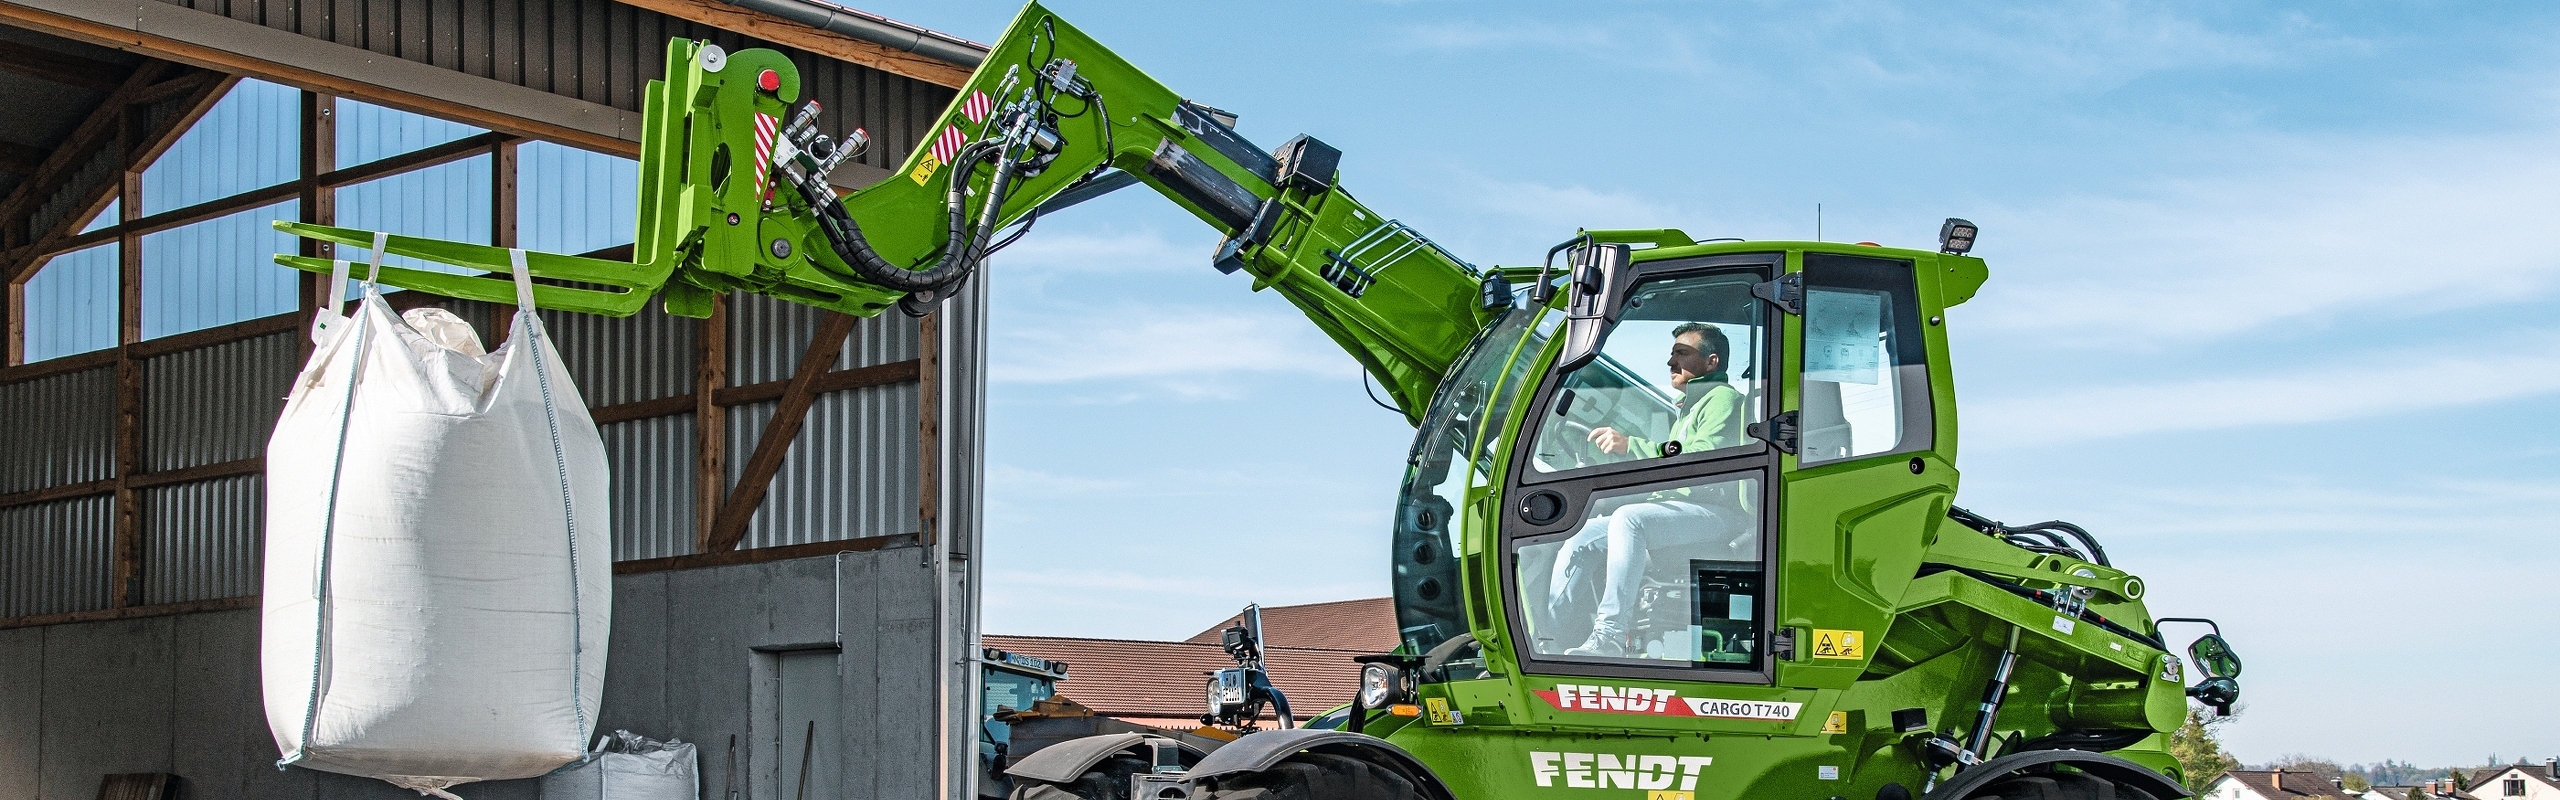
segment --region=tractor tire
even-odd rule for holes
[[[1315,753],[1302,753],[1261,772],[1222,779],[1208,800],[1420,800],[1421,795],[1408,779],[1394,771],[1352,757]]]
[[[1967,800],[2158,800],[2138,787],[2125,785],[2084,773],[2058,771],[2022,773],[2000,779],[1969,795]]]
[[[1145,761],[1131,756],[1121,755],[1104,759],[1071,783],[1055,784],[1019,778],[1008,800],[1128,800],[1132,775],[1149,769]]]

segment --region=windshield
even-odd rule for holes
[[[1488,326],[1460,359],[1432,401],[1416,437],[1398,506],[1392,554],[1394,594],[1403,652],[1420,654],[1469,629],[1462,603],[1459,555],[1462,551],[1455,517],[1469,490],[1488,487],[1503,420],[1554,327],[1545,310],[1512,309]]]

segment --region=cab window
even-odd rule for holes
[[[1926,449],[1931,445],[1932,429],[1925,348],[1910,262],[1810,252],[1805,255],[1800,464],[1809,465]]]
[[[1756,471],[1595,493],[1580,524],[1550,535],[1515,539],[1515,578],[1530,654],[1543,660],[1744,670],[1761,670],[1768,595],[1764,587],[1761,482]]]
[[[1767,375],[1760,361],[1766,339],[1764,305],[1750,293],[1753,284],[1765,279],[1756,270],[1666,277],[1637,283],[1628,293],[1618,320],[1604,336],[1594,359],[1565,376],[1539,422],[1531,466],[1539,473],[1562,472],[1586,467],[1722,455],[1760,444],[1745,434],[1745,426],[1761,420]]]

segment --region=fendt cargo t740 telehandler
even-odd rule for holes
[[[1946,316],[1987,280],[1970,222],[1948,220],[1933,250],[1797,241],[1697,240],[1677,230],[1581,230],[1530,266],[1478,267],[1356,200],[1337,177],[1338,150],[1302,135],[1269,152],[1234,133],[1232,115],[1183,99],[1035,3],[1022,12],[906,163],[882,183],[840,197],[825,175],[868,143],[861,131],[824,136],[792,64],[777,52],[672,42],[665,77],[647,88],[634,262],[524,253],[542,307],[614,315],[634,314],[656,295],[670,314],[706,316],[717,294],[745,290],[857,315],[926,311],[1041,215],[1120,186],[1144,183],[1226,235],[1210,263],[1290,302],[1365,367],[1418,428],[1394,519],[1392,581],[1402,647],[1362,660],[1359,699],[1299,727],[1252,732],[1209,753],[1136,733],[1072,741],[1027,755],[1009,768],[1018,798],[1640,798],[1644,800],[2184,797],[2167,743],[2193,698],[2228,710],[2240,664],[2217,634],[2196,639],[2194,686],[2144,603],[2144,581],[2113,564],[2085,530],[2060,522],[2011,528],[1955,507],[1957,425]],[[517,297],[507,278],[384,268],[384,283],[504,304]],[[503,275],[514,257],[505,249],[390,235],[387,252]],[[300,236],[371,248],[371,231],[279,223]],[[327,272],[331,261],[279,256],[293,267]]]

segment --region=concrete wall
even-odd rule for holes
[[[907,798],[932,795],[934,739],[932,577],[917,547],[775,562],[618,576],[605,697],[598,728],[697,742],[705,798],[717,798],[728,782],[728,737],[738,736],[741,762],[735,785],[750,798],[790,797],[797,785],[774,786],[775,765],[796,765],[802,730],[772,731],[776,653],[841,648],[835,663],[841,687],[840,786],[810,786],[810,797]],[[279,756],[259,703],[258,610],[231,611],[0,630],[0,798],[93,799],[103,774],[170,771],[182,777],[187,798],[416,798],[415,794],[372,780],[272,765]],[[539,797],[533,780],[466,784],[455,793],[477,800]]]

